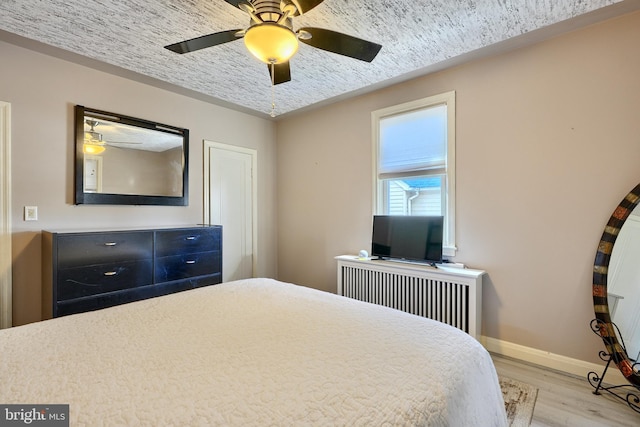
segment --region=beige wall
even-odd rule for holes
[[[278,123],[278,208],[279,278],[330,291],[337,289],[334,256],[369,248],[372,208],[371,111],[451,90],[457,92],[457,245],[459,250],[455,260],[489,272],[484,289],[483,335],[582,360],[595,361],[602,342],[588,329],[593,315],[591,293],[591,272],[597,244],[608,219],[618,202],[640,181],[640,54],[640,13],[634,13],[519,50],[464,65],[286,119]]]
[[[12,104],[12,142],[13,314],[14,325],[40,320],[41,254],[40,229],[115,227],[197,224],[203,222],[203,162],[202,155],[204,139],[258,150],[259,192],[259,250],[258,275],[276,277],[275,186],[275,127],[272,122],[68,62],[0,41],[0,99]],[[73,107],[77,104],[190,129],[189,206],[185,207],[73,205]],[[39,221],[24,222],[22,210],[25,205],[39,206]]]

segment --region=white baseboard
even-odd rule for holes
[[[605,364],[598,364],[580,360],[508,342],[489,337],[481,336],[481,342],[488,351],[500,355],[520,360],[537,365],[563,372],[583,378],[586,382],[588,372],[595,371],[599,376],[602,372]],[[613,363],[607,371],[605,378],[605,382],[612,384],[625,384],[628,382]]]

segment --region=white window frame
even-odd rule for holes
[[[455,256],[457,250],[455,236],[455,221],[456,215],[455,202],[456,198],[455,189],[455,180],[456,176],[455,169],[455,145],[456,140],[455,127],[455,90],[444,93],[397,105],[377,110],[372,112],[373,174],[373,214],[382,214],[384,210],[384,187],[383,182],[379,180],[378,161],[380,154],[380,121],[385,118],[391,116],[428,108],[443,104],[447,106],[447,160],[446,165],[445,224],[446,230],[443,245],[443,256]]]

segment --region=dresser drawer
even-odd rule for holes
[[[58,271],[57,284],[57,300],[62,301],[141,286],[152,284],[152,259],[138,261],[100,264],[85,267],[62,269]]]
[[[196,253],[220,249],[221,233],[221,228],[217,227],[205,228],[182,229],[166,231],[156,231],[156,256],[161,257],[187,253]]]
[[[155,276],[155,282],[157,283],[188,278],[196,276],[208,275],[220,272],[222,263],[221,254],[218,250],[214,252],[204,252],[163,257],[156,259]]]
[[[153,232],[111,232],[109,233],[94,233],[74,235],[63,235],[58,237],[57,255],[58,259],[58,268],[69,268],[122,261],[132,261],[151,258],[153,245]]]
[[[178,281],[169,283],[139,287],[82,298],[58,302],[54,309],[55,317],[100,309],[159,296],[191,289],[195,287],[190,281]],[[203,285],[214,284],[212,283],[207,283]]]

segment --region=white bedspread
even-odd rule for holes
[[[464,426],[506,426],[506,415],[495,369],[486,350],[474,339],[453,327],[412,315],[299,286],[266,279],[252,279],[207,287],[88,313],[69,316],[0,331],[0,404],[70,404],[71,425],[220,426],[376,426],[389,425]]]

